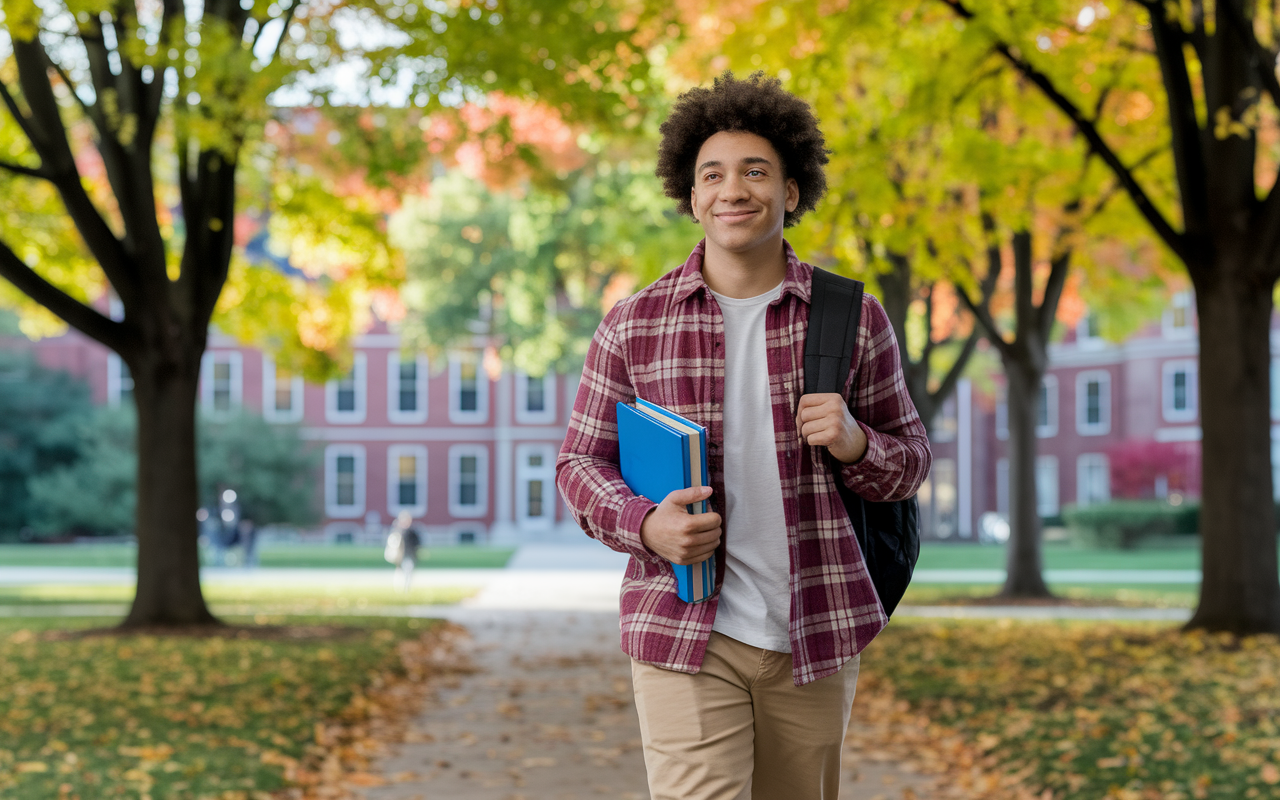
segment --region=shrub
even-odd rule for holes
[[[1195,503],[1185,503],[1175,506],[1161,500],[1117,500],[1111,502],[1086,506],[1068,506],[1063,511],[1063,518],[1072,534],[1085,544],[1106,548],[1129,549],[1137,547],[1141,541],[1153,536],[1192,535],[1198,531],[1199,505]]]

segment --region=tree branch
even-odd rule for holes
[[[945,375],[933,395],[935,402],[940,402],[946,398],[953,392],[971,357],[982,334],[979,325],[975,325],[973,330],[966,340],[957,358]]]
[[[78,330],[118,353],[127,348],[128,340],[124,326],[108,318],[92,308],[76,300],[29,268],[4,242],[0,241],[0,275],[29,297]]]
[[[1063,293],[1073,251],[1069,249],[1052,259],[1050,274],[1046,282],[1041,304],[1037,312],[1037,325],[1042,341],[1048,342],[1053,323],[1056,318],[1056,310]]]
[[[1250,63],[1274,103],[1280,107],[1280,81],[1277,77],[1275,67],[1278,53],[1263,46],[1257,39],[1242,12],[1232,0],[1218,0],[1216,9],[1227,17],[1228,27],[1234,32],[1248,52]]]
[[[0,160],[0,168],[19,175],[52,181],[52,174],[43,167],[35,168],[28,167],[3,160]]]
[[[992,33],[993,47],[1028,80],[1037,86],[1045,96],[1069,118],[1094,152],[1111,168],[1146,220],[1171,249],[1185,260],[1187,252],[1184,236],[1175,229],[1154,205],[1146,192],[1101,135],[1097,128],[1074,103],[1059,91],[1048,77],[1024,59],[1015,55],[1009,45]],[[975,14],[965,6],[961,0],[939,0],[965,21],[976,21]],[[1159,27],[1153,20],[1153,28]]]

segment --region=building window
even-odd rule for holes
[[[272,359],[264,355],[263,360],[263,417],[269,421],[278,423],[299,422],[303,417],[303,402],[304,386],[303,379],[276,365]]]
[[[364,422],[366,417],[367,387],[367,358],[365,353],[355,353],[351,371],[341,379],[328,381],[326,385],[326,420],[331,423],[356,424]]]
[[[955,440],[959,430],[958,406],[955,394],[953,392],[942,404],[935,417],[933,435],[933,441],[940,443],[949,442]]]
[[[956,463],[953,459],[941,458],[934,461],[931,473],[933,510],[935,518],[934,531],[939,538],[949,538],[957,533],[957,498],[957,478]]]
[[[1164,420],[1172,422],[1187,422],[1196,419],[1198,408],[1197,380],[1198,374],[1198,363],[1193,360],[1166,361],[1163,367],[1162,405]]]
[[[1162,323],[1163,335],[1169,339],[1188,339],[1194,336],[1193,316],[1194,294],[1189,290],[1185,290],[1175,294],[1172,298],[1170,306],[1164,313]]]
[[[331,518],[357,518],[363,516],[365,509],[366,461],[363,445],[329,445],[325,450],[325,505],[326,515]]]
[[[460,518],[479,517],[487,512],[488,450],[482,445],[455,445],[449,449],[449,511],[451,516]]]
[[[1055,456],[1042,455],[1037,457],[1036,464],[1036,472],[1037,512],[1040,517],[1056,517],[1059,513],[1059,492],[1058,461]]]
[[[427,456],[425,447],[418,445],[393,445],[388,450],[388,511],[393,517],[406,510],[415,518],[424,515],[427,510]]]
[[[1110,432],[1110,374],[1105,371],[1094,370],[1080,373],[1077,377],[1077,432],[1081,435],[1103,435]]]
[[[516,395],[516,421],[525,424],[550,424],[555,422],[556,396],[556,382],[554,374],[548,373],[538,378],[518,371],[515,373]]]
[[[1007,439],[1009,435],[1008,422],[1008,391],[1006,386],[1000,386],[997,390],[997,396],[995,414],[995,419],[996,435],[998,439],[1003,440]]]
[[[1058,426],[1058,384],[1057,377],[1053,375],[1045,375],[1042,380],[1037,401],[1037,411],[1035,432],[1037,437],[1044,438],[1050,438],[1056,435]]]
[[[397,352],[388,353],[388,419],[394,423],[423,423],[427,418],[428,361],[424,356],[404,356]]]
[[[479,353],[472,351],[453,355],[450,359],[450,421],[455,423],[475,424],[487,421],[488,382],[481,368]]]
[[[234,351],[212,351],[206,353],[202,359],[201,380],[201,404],[205,412],[216,417],[225,417],[241,406],[242,398],[242,354]]]
[[[123,406],[128,407],[133,405],[133,399],[134,381],[128,367],[118,355],[112,352],[108,354],[107,394],[109,405],[114,408]]]
[[[1100,334],[1099,318],[1094,312],[1088,312],[1078,323],[1076,329],[1076,338],[1078,346],[1084,349],[1098,349],[1104,347],[1105,343]]]
[[[999,458],[996,465],[996,512],[1007,519],[1010,512],[1010,479],[1009,460],[1005,458]]]
[[[554,491],[555,473],[554,469],[556,449],[554,445],[544,444],[526,444],[515,447],[516,468],[517,522],[521,527],[530,528],[550,527],[554,519],[555,496]]]
[[[1086,454],[1080,456],[1077,463],[1077,504],[1083,506],[1110,501],[1110,492],[1109,462],[1105,454]]]

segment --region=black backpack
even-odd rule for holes
[[[840,465],[828,454],[836,486],[849,517],[873,583],[886,613],[891,614],[904,595],[919,555],[919,510],[916,498],[891,502],[867,501],[848,488],[839,477]],[[804,360],[806,394],[840,392],[850,370],[860,321],[863,293],[863,283],[815,268],[812,276],[809,325],[806,337]]]

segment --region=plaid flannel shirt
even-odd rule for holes
[[[565,440],[557,461],[557,485],[582,530],[613,549],[631,554],[621,589],[621,646],[634,659],[688,674],[700,670],[718,603],[718,594],[701,604],[680,601],[671,564],[642,544],[640,523],[661,498],[638,497],[628,489],[620,475],[615,403],[642,396],[706,427],[713,507],[725,495],[723,453],[724,319],[701,274],[705,242],[698,244],[684,265],[616,305],[606,316],[591,342]],[[766,312],[766,345],[773,423],[790,555],[790,638],[793,656],[793,680],[798,686],[835,673],[871,642],[888,621],[874,589],[844,507],[833,483],[838,478],[867,500],[902,500],[914,494],[931,469],[931,455],[924,427],[906,390],[896,339],[882,306],[865,294],[854,360],[843,394],[869,442],[864,457],[834,475],[824,458],[825,448],[803,444],[794,421],[803,386],[803,349],[808,320],[812,267],[800,261],[786,243],[787,272],[780,295]],[[723,581],[725,547],[732,547],[737,520],[725,519],[717,561],[716,592]]]

